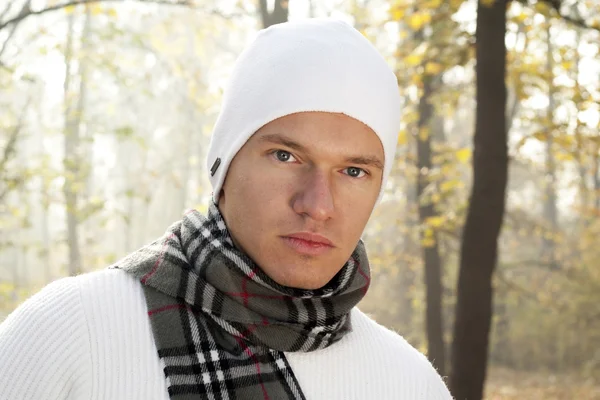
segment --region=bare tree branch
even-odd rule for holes
[[[19,122],[14,128],[11,132],[3,152],[0,161],[0,173],[4,174],[4,170],[5,166],[13,155],[16,145],[17,138],[21,129],[22,125],[22,121]]]
[[[24,119],[27,111],[29,107],[30,99],[29,97],[17,123],[10,134],[9,138],[3,152],[2,157],[0,160],[0,173],[4,171],[5,166],[14,152],[15,150],[17,138],[24,124]]]
[[[577,11],[577,16],[568,15],[562,12],[561,9],[563,4],[563,0],[542,0],[555,10],[558,15],[558,17],[575,26],[590,30],[595,30],[600,32],[600,26],[593,26],[588,24],[585,19],[580,16]]]
[[[14,0],[9,0],[4,9],[0,14],[0,22],[3,21],[6,16],[10,10],[14,2]]]
[[[10,181],[10,179],[6,179],[5,174],[5,168],[7,163],[8,163],[15,152],[17,140],[22,128],[24,124],[24,120],[29,107],[31,100],[31,96],[27,100],[22,112],[21,113],[18,120],[9,137],[6,145],[2,153],[2,157],[0,160],[0,176],[3,179],[1,180]],[[5,187],[0,193],[0,201],[2,201],[9,191],[9,187]]]
[[[0,48],[0,60],[6,49],[8,44],[14,35],[16,31],[18,25],[16,24],[14,25],[13,25],[7,37]]]
[[[580,27],[586,29],[596,30],[596,31],[600,32],[600,25],[594,26],[590,25],[585,21],[583,19],[577,18],[562,14],[559,11],[559,17],[568,22],[578,27]]]
[[[1,48],[0,49],[0,59],[5,51],[10,40],[11,40],[15,33],[18,25],[14,24],[11,29],[6,39],[3,43]],[[31,11],[30,7],[31,1],[32,0],[27,0],[19,13],[19,15],[24,15]],[[0,17],[0,21],[2,20]]]
[[[115,2],[123,2],[123,0],[75,0],[69,2],[55,5],[39,10],[30,10],[24,13],[22,11],[19,15],[0,24],[0,31],[10,25],[16,24],[29,17],[35,15],[40,15],[74,6],[85,4]],[[164,5],[195,7],[191,0],[136,0],[145,3],[150,3]]]

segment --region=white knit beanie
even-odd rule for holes
[[[213,200],[217,202],[230,163],[239,150],[256,131],[269,122],[287,115],[300,112],[321,112],[342,113],[364,123],[378,135],[384,150],[385,162],[379,201],[394,159],[400,122],[400,99],[396,76],[374,47],[361,33],[343,21],[326,18],[316,18],[279,24],[260,31],[252,42],[239,57],[224,93],[222,108],[213,131],[207,157],[207,165],[213,190]]]

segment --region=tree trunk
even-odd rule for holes
[[[63,190],[66,204],[67,236],[67,242],[69,250],[68,269],[69,275],[76,275],[82,271],[79,230],[80,221],[79,214],[79,201],[82,184],[81,170],[82,156],[81,158],[80,133],[81,121],[84,108],[86,89],[86,64],[84,60],[80,60],[80,77],[76,103],[73,89],[73,75],[71,69],[71,64],[73,59],[74,13],[68,16],[68,33],[65,54],[65,61],[66,67],[64,87],[65,105],[65,126],[64,155],[65,181]],[[89,35],[91,14],[87,6],[83,34],[84,47]]]
[[[544,207],[543,213],[544,217],[544,224],[546,227],[542,240],[542,250],[541,259],[553,269],[557,268],[555,244],[555,235],[557,230],[558,218],[556,188],[556,165],[554,155],[554,142],[553,137],[555,129],[553,118],[555,106],[554,98],[553,73],[553,49],[551,39],[551,27],[549,19],[547,22],[547,70],[549,75],[548,80],[548,94],[549,102],[546,117],[547,130],[546,149],[546,166],[544,186],[545,186]]]
[[[594,187],[594,203],[595,211],[600,211],[600,145],[596,145],[594,153],[593,152],[594,158],[593,177]]]
[[[78,206],[78,200],[77,191],[75,183],[77,179],[79,163],[76,151],[78,146],[78,136],[73,95],[71,88],[72,84],[72,77],[71,66],[73,55],[74,14],[70,14],[68,18],[68,25],[67,42],[65,52],[65,62],[66,68],[64,86],[65,120],[64,159],[65,177],[64,188],[67,228],[67,242],[69,251],[68,266],[68,275],[74,275],[78,274],[81,268],[81,261],[77,228],[78,228],[78,220],[77,216]]]
[[[433,243],[422,247],[422,251],[425,270],[426,298],[426,327],[428,346],[428,357],[442,376],[445,374],[445,352],[443,338],[442,305],[441,262],[439,252],[439,244],[436,231],[433,231]],[[424,82],[423,93],[418,106],[419,113],[417,147],[417,166],[418,170],[417,193],[419,204],[419,218],[421,226],[426,226],[428,219],[437,215],[433,202],[429,200],[424,203],[422,197],[427,186],[429,173],[432,167],[432,151],[431,147],[432,135],[432,123],[434,108],[430,102],[430,98],[433,92],[433,76],[424,76]]]
[[[505,33],[506,29],[506,1],[498,0],[491,6],[485,6],[480,0],[478,4],[476,35],[476,97],[477,101],[473,164],[473,184],[470,197],[470,202],[462,238],[460,267],[458,281],[456,311],[452,349],[452,370],[450,380],[450,388],[456,400],[477,400],[482,399],[487,366],[487,359],[492,311],[492,279],[497,260],[497,242],[501,229],[505,206],[505,195],[508,171],[508,161],[506,119],[506,87],[505,83],[506,63]]]
[[[269,10],[267,0],[259,0],[260,13],[262,22],[263,28],[267,28],[275,24],[286,22],[288,21],[288,10],[289,0],[274,0],[274,6],[273,10]]]
[[[580,104],[576,101],[576,126],[575,130],[576,148],[576,161],[578,165],[580,206],[581,211],[579,214],[580,222],[580,226],[584,228],[588,227],[591,221],[589,217],[591,208],[589,201],[590,195],[588,180],[589,176],[589,171],[587,163],[586,144],[584,138],[581,132],[582,123],[578,116],[580,110]],[[575,82],[575,89],[576,93],[581,93],[580,82],[579,66],[581,58],[579,51],[576,51],[575,55],[574,70],[573,78]],[[576,43],[581,42],[581,33],[579,29],[576,29]]]
[[[398,256],[402,255],[406,256],[406,260],[400,264],[400,268],[398,289],[399,303],[400,315],[399,322],[404,328],[404,332],[419,332],[418,337],[422,336],[420,332],[420,327],[415,327],[413,320],[414,316],[413,295],[411,288],[416,283],[416,275],[410,260],[417,251],[418,247],[418,243],[413,238],[411,234],[417,228],[418,222],[414,211],[417,207],[418,202],[416,190],[417,189],[412,179],[408,178],[406,180],[405,197],[406,201],[405,212],[406,219],[404,224],[406,229],[401,246],[399,250]],[[412,140],[408,140],[406,145],[405,154],[406,165],[415,160]],[[411,166],[416,169],[416,164]]]

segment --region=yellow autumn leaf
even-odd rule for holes
[[[97,4],[93,4],[90,6],[90,13],[93,15],[98,15],[103,13],[103,9],[101,5],[96,3]]]
[[[435,228],[439,228],[440,227],[444,224],[445,220],[446,219],[442,216],[435,216],[427,218],[426,222],[428,226]]]
[[[76,5],[71,5],[64,7],[64,10],[66,14],[71,14],[75,11],[76,7]]]
[[[427,4],[427,7],[432,8],[437,8],[442,6],[443,2],[443,0],[429,0]]]
[[[415,54],[411,54],[405,58],[405,62],[410,66],[415,66],[419,65],[422,61],[422,55]]]
[[[451,8],[456,9],[460,7],[463,2],[463,0],[450,0],[450,4]]]
[[[427,127],[422,127],[419,131],[419,140],[424,141],[426,141],[429,137],[429,128]]]
[[[494,4],[496,0],[480,0],[481,4],[487,7],[492,7]]]
[[[463,186],[463,182],[461,181],[456,179],[452,179],[452,180],[445,181],[440,184],[440,190],[442,193],[446,193],[456,188],[462,187]]]
[[[469,148],[462,148],[464,149],[457,150],[455,154],[458,161],[462,163],[466,163],[470,160],[471,156],[471,149]]]
[[[575,158],[572,154],[563,152],[557,152],[555,155],[555,159],[562,162],[565,161],[574,161],[575,159]]]
[[[405,14],[405,9],[397,7],[395,7],[390,10],[390,15],[393,21],[399,21],[403,19]]]
[[[398,135],[398,145],[405,145],[408,141],[408,135],[406,130],[404,129],[400,131]]]
[[[573,67],[573,63],[574,62],[566,60],[568,61],[562,61],[561,65],[565,70],[569,70]]]
[[[410,16],[408,23],[409,27],[414,30],[418,30],[422,28],[423,26],[431,21],[431,15],[426,13],[418,13]]]
[[[413,74],[411,80],[411,82],[415,85],[419,87],[421,87],[423,83],[422,80],[422,76],[419,74]]]
[[[436,242],[434,238],[422,238],[421,241],[421,246],[425,248],[429,248],[434,247],[434,246]]]
[[[534,9],[538,12],[545,15],[548,13],[549,9],[549,5],[544,1],[537,1],[534,6]]]
[[[425,66],[425,73],[431,75],[436,75],[440,73],[443,69],[443,65],[439,63],[433,62],[428,62]]]
[[[111,8],[107,10],[107,15],[111,17],[117,17],[117,11],[113,8]]]
[[[522,12],[514,18],[515,20],[516,21],[520,23],[524,22],[527,18],[527,15],[523,12]]]

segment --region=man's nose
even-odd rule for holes
[[[335,209],[331,178],[321,171],[311,171],[305,178],[304,182],[300,184],[296,193],[292,201],[292,207],[296,213],[306,215],[312,219],[318,221],[326,221],[332,217]]]

